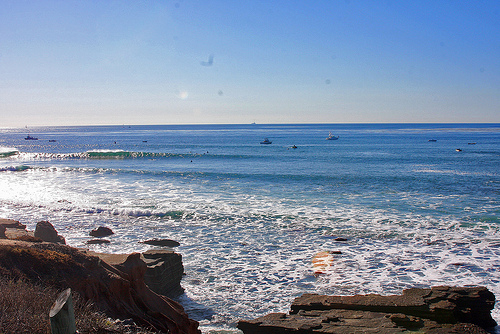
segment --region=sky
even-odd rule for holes
[[[500,123],[500,1],[425,0],[421,1],[347,0],[290,1],[186,0],[84,0],[1,0],[0,23],[0,127],[83,125],[297,123]]]

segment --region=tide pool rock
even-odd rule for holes
[[[282,313],[274,313],[252,320],[240,320],[237,327],[246,334],[287,333],[405,333],[409,331],[417,331],[421,333],[445,334],[452,333],[487,334],[486,330],[496,326],[496,322],[492,319],[490,311],[494,308],[495,297],[490,291],[483,287],[476,287],[472,288],[441,286],[430,289],[409,289],[404,291],[402,295],[382,296],[377,294],[349,296],[330,296],[311,294],[305,294],[295,299],[288,314]]]

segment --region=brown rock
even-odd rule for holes
[[[404,291],[403,295],[383,296],[374,294],[368,295],[344,296],[330,296],[311,294],[305,294],[295,299],[291,307],[290,314],[272,314],[253,320],[241,320],[237,326],[246,334],[261,333],[403,333],[409,330],[435,334],[448,333],[487,333],[484,329],[496,326],[496,322],[492,318],[490,312],[494,306],[495,296],[484,287],[471,288],[449,287],[435,287],[431,289],[409,289]]]
[[[90,236],[97,237],[103,237],[108,236],[114,234],[114,233],[110,228],[101,226],[97,228],[92,230],[89,234]]]
[[[142,258],[147,265],[147,269],[145,273],[145,282],[151,290],[159,294],[171,297],[176,297],[183,293],[184,291],[180,284],[184,272],[184,268],[182,262],[182,256],[172,251],[166,250],[149,250],[142,254]]]
[[[46,221],[41,221],[37,223],[34,234],[35,237],[47,242],[59,243],[64,244],[66,243],[64,237],[60,236],[57,232],[54,227],[50,222]]]
[[[30,246],[0,246],[0,273],[15,277],[32,280],[64,289],[69,287],[81,295],[83,299],[93,303],[109,316],[113,318],[127,319],[131,318],[137,323],[168,333],[191,334],[199,334],[198,323],[188,318],[181,305],[150,290],[143,281],[147,266],[139,253],[130,254],[121,265],[112,265],[95,256],[91,256],[74,248],[54,243],[43,243]]]
[[[0,225],[2,225],[6,228],[22,229],[24,230],[26,229],[26,225],[21,224],[19,221],[17,221],[10,219],[0,219]]]

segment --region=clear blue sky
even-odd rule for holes
[[[0,14],[0,127],[50,125],[232,123],[458,122],[500,122],[500,1],[403,1],[326,0],[322,1],[248,1],[230,0],[86,1],[2,0]]]

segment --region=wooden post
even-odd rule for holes
[[[60,294],[52,306],[49,313],[52,334],[72,334],[76,333],[76,329],[74,311],[73,302],[71,296],[71,290],[72,289],[68,288]]]

